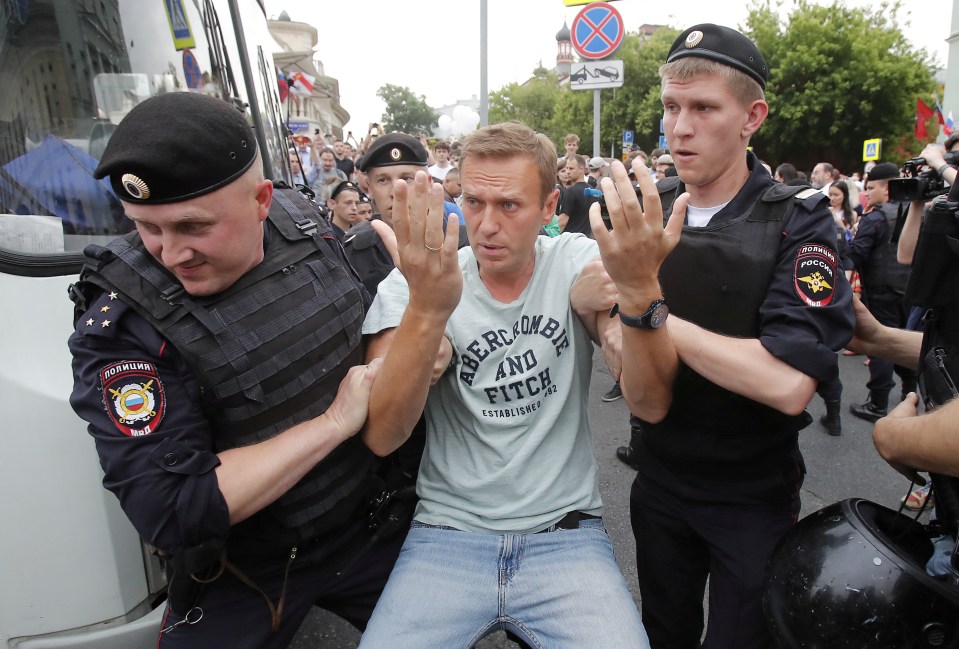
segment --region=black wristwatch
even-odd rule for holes
[[[610,313],[611,318],[619,315],[622,323],[627,326],[640,329],[655,329],[659,328],[666,322],[669,312],[665,299],[661,299],[653,300],[646,312],[639,316],[629,316],[621,312],[617,303],[611,308]]]

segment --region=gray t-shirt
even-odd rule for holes
[[[569,291],[585,264],[599,253],[595,242],[575,233],[552,238],[538,237],[534,273],[519,299],[507,304],[494,299],[480,279],[476,261],[471,248],[460,249],[459,259],[464,278],[463,295],[446,328],[458,362],[429,391],[426,407],[427,441],[416,489],[420,498],[415,518],[421,522],[481,533],[522,533],[540,531],[574,510],[599,515],[602,509],[596,460],[586,411],[593,349],[587,331],[569,303]],[[398,326],[408,301],[408,285],[396,269],[382,283],[363,326],[364,335]]]

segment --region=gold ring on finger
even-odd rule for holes
[[[424,242],[424,245],[427,250],[431,252],[439,252],[442,250],[442,246],[435,248],[434,248],[430,246]]]

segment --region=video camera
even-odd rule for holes
[[[901,169],[905,177],[890,180],[888,184],[890,201],[899,202],[928,201],[947,192],[948,188],[936,170],[929,168],[923,170],[927,165],[926,160],[920,156],[906,161]],[[947,164],[954,165],[959,164],[959,152],[948,152],[944,157]]]

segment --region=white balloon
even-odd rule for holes
[[[479,113],[474,110],[471,110],[468,122],[470,132],[471,131],[475,130],[478,126],[480,122],[480,117]]]
[[[459,123],[471,112],[470,108],[464,105],[458,105],[453,108],[452,117],[454,122]]]
[[[452,126],[453,120],[450,116],[446,114],[441,114],[438,119],[438,125],[440,129],[448,130]]]

